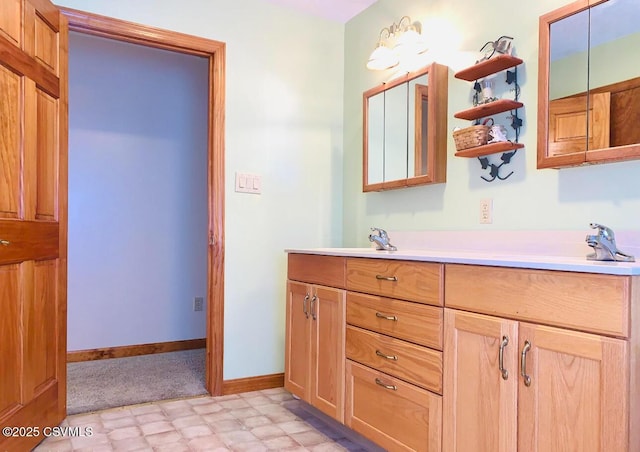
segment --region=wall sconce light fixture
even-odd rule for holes
[[[392,68],[400,64],[403,58],[411,58],[427,51],[426,44],[420,32],[420,22],[412,22],[409,16],[403,16],[398,23],[394,23],[388,27],[383,28],[380,32],[378,42],[367,63],[367,68],[373,70],[384,70]]]

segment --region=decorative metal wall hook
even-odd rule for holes
[[[511,160],[516,153],[517,149],[512,151],[503,153],[500,158],[501,162],[500,164],[490,163],[488,157],[477,157],[481,164],[482,169],[489,169],[489,178],[482,176],[480,177],[487,182],[491,182],[496,179],[505,180],[511,176],[514,172],[512,171],[505,176],[500,176],[500,171],[503,166],[511,162]]]

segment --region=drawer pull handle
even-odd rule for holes
[[[375,381],[376,384],[385,388],[386,389],[397,391],[397,387],[394,385],[388,385],[386,384],[378,378],[376,378]]]
[[[529,375],[527,375],[526,366],[526,355],[528,351],[529,351],[531,347],[531,343],[529,341],[525,341],[524,346],[522,350],[521,357],[521,376],[523,377],[525,386],[529,387],[531,384],[531,379]]]
[[[506,380],[508,379],[508,373],[507,369],[504,368],[504,358],[503,360],[504,352],[504,348],[508,345],[509,341],[508,337],[503,335],[499,350],[499,369],[501,373],[503,379]]]
[[[376,275],[376,279],[379,280],[397,282],[398,280],[399,279],[395,276],[392,276]]]
[[[397,361],[398,359],[398,357],[394,355],[387,355],[383,353],[378,350],[376,350],[376,355],[383,358],[390,360]]]
[[[306,318],[308,319],[309,317],[309,312],[307,306],[307,305],[309,298],[309,294],[306,294],[306,295],[303,300],[303,313],[304,313]]]
[[[5,240],[1,239],[0,240],[0,245],[5,246],[6,246],[10,245],[10,241]]]
[[[398,317],[394,315],[386,315],[379,312],[376,312],[376,317],[379,318],[387,320],[396,321],[398,321]]]
[[[315,306],[318,299],[317,295],[314,295],[311,300],[310,304],[310,308],[313,321],[317,319],[316,310]]]

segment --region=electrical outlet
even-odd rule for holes
[[[204,303],[204,298],[202,297],[195,297],[194,299],[193,306],[193,310],[196,311],[203,311]]]
[[[479,220],[480,224],[492,224],[492,213],[493,208],[492,203],[492,199],[480,199],[480,215]]]

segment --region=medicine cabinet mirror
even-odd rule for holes
[[[410,186],[446,182],[447,104],[448,67],[434,63],[422,69],[412,72],[364,92],[363,99],[363,192],[402,188]]]
[[[636,0],[580,0],[541,16],[539,25],[540,41],[538,118],[538,168],[555,168],[585,164],[600,163],[640,158],[640,128],[636,126],[640,120],[640,13],[640,2]]]

